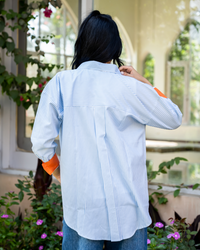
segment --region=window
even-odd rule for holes
[[[156,179],[152,180],[152,184],[155,183],[161,183],[169,185],[179,185],[183,183],[186,185],[192,185],[199,182],[200,174],[200,164],[194,163],[183,163],[183,162],[178,165],[174,165],[171,169],[167,171],[167,174],[161,174],[156,177]],[[154,165],[152,161],[147,161],[147,169],[152,170],[156,170],[156,167],[152,166]]]
[[[193,125],[200,126],[200,60],[199,62],[200,54],[200,10],[196,11],[193,11],[191,15],[191,19],[184,29],[175,41],[172,47],[169,55],[168,70],[168,94],[171,98],[179,107],[183,114],[184,119],[183,120],[184,124],[189,125]]]
[[[190,119],[190,113],[189,115],[190,110],[189,95],[189,87],[190,89],[189,82],[189,65],[188,61],[170,61],[172,62],[168,62],[168,95],[171,100],[175,103],[177,104],[183,115],[183,119],[182,120],[183,124],[188,124]]]
[[[144,62],[144,71],[143,75],[154,87],[154,73],[155,61],[154,57],[150,54],[148,54],[145,59]]]
[[[46,18],[43,13],[44,10],[36,10],[32,13],[35,17],[35,19],[30,21],[30,26],[35,28],[30,30],[30,36],[27,36],[27,53],[31,55],[33,58],[37,58],[41,63],[58,64],[62,64],[64,70],[69,69],[73,58],[74,49],[74,45],[76,38],[78,28],[77,25],[77,18],[74,13],[78,13],[78,10],[75,9],[78,5],[78,0],[71,4],[73,8],[74,6],[74,12],[68,3],[63,2],[61,9],[55,8],[51,5],[50,6],[52,13],[50,18]],[[30,140],[31,132],[31,124],[34,119],[34,107],[30,106],[28,110],[24,111],[22,107],[18,108],[18,146],[23,149],[31,151],[31,144]],[[31,36],[34,36],[40,40],[44,37],[51,34],[55,35],[51,40],[50,38],[50,43],[40,42],[40,50],[45,52],[45,56],[40,55],[36,50],[37,50],[35,42],[31,40]],[[28,65],[26,72],[27,76],[35,76],[38,70],[36,66]],[[52,77],[58,72],[58,68],[54,68],[50,73],[47,70],[40,73],[45,77]],[[77,6],[73,5],[77,1]]]

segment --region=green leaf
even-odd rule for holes
[[[190,232],[191,235],[195,235],[199,232],[195,231]]]
[[[6,199],[7,199],[9,198],[5,196],[1,196],[1,198]]]
[[[0,76],[0,83],[1,85],[4,81],[4,77],[2,76]]]
[[[5,26],[5,20],[3,16],[0,16],[0,32],[2,32],[4,30]]]
[[[15,184],[16,187],[20,189],[24,188],[23,187],[23,185],[19,184]]]
[[[160,173],[167,174],[167,171],[163,169],[164,170],[159,171],[162,172]]]
[[[33,178],[33,171],[30,171],[29,174],[30,177]]]
[[[195,242],[194,240],[190,240],[189,243],[190,246],[194,246]]]
[[[152,238],[151,241],[151,246],[156,246],[157,243],[156,242],[155,238]]]
[[[197,184],[193,185],[192,190],[193,188],[193,190],[198,188],[200,185],[200,184],[196,183]]]
[[[162,162],[159,166],[159,170],[164,169],[162,168],[166,166],[166,162]]]
[[[14,100],[16,100],[19,94],[20,93],[16,90],[11,90],[10,93],[10,97]]]
[[[5,70],[5,66],[1,65],[0,66],[0,74],[2,74]]]
[[[162,198],[158,198],[158,200],[159,204],[166,204],[168,201],[168,199],[164,197],[160,197]]]
[[[180,189],[178,189],[174,191],[174,197],[177,197],[179,195],[180,191]]]
[[[16,64],[18,64],[22,61],[23,57],[22,55],[15,55],[14,62],[15,60]]]
[[[29,102],[23,102],[23,107],[27,110],[31,105],[31,103]]]
[[[21,190],[18,195],[20,202],[22,201],[24,197],[24,194]]]
[[[149,201],[152,203],[156,202],[155,201],[153,197],[151,196],[149,196]]]
[[[148,227],[147,229],[149,233],[150,232],[155,233],[155,229],[153,228]]]
[[[41,210],[45,210],[49,208],[47,207],[40,207],[36,209],[37,211]]]
[[[7,83],[10,85],[13,81],[14,78],[12,77],[10,77],[6,79]]]
[[[11,205],[19,205],[19,203],[17,202],[11,202],[10,206]]]
[[[162,188],[162,186],[160,185],[159,184],[157,190],[163,189]]]
[[[27,188],[24,188],[23,186],[23,191],[25,192],[29,192],[31,191]]]
[[[9,36],[7,32],[2,32],[2,35],[5,40],[7,40]]]
[[[180,161],[189,161],[185,158],[181,157],[177,157],[174,159],[177,165],[178,165]],[[177,162],[178,162],[178,163],[177,164]]]
[[[17,83],[20,85],[23,83],[21,82],[25,82],[26,83],[28,78],[24,75],[18,75],[16,78]]]
[[[165,249],[167,248],[163,245],[159,245],[155,248],[158,249]]]
[[[170,162],[169,160],[170,166],[170,167],[174,165],[174,160],[173,158]]]
[[[5,41],[3,37],[1,35],[0,38],[0,47],[3,47],[5,43]]]
[[[27,81],[27,83],[31,89],[32,86],[34,81],[33,78],[29,78]]]
[[[15,101],[19,95],[19,92],[16,90],[11,90],[10,93],[10,97]]]
[[[12,52],[13,51],[15,47],[15,43],[14,42],[10,42],[6,41],[6,47],[9,52]]]

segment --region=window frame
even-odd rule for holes
[[[190,81],[189,76],[190,73],[189,72],[190,65],[189,61],[168,61],[167,64],[167,95],[170,100],[171,98],[171,68],[174,67],[183,67],[184,69],[184,84],[185,88],[184,90],[183,109],[183,114],[182,124],[190,126],[190,104],[189,89],[189,85]]]

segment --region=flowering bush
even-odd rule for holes
[[[60,231],[62,227],[62,205],[60,185],[53,183],[44,195],[42,200],[40,201],[34,190],[34,183],[33,174],[34,173],[30,172],[28,177],[25,177],[25,181],[18,180],[18,184],[15,185],[20,189],[19,195],[13,192],[9,192],[4,195],[6,196],[1,196],[0,203],[0,250],[13,250],[19,249],[28,250],[33,249],[31,250],[41,249],[39,250],[53,249],[57,250],[61,248],[63,233]],[[22,216],[20,213],[17,217],[11,210],[11,206],[20,204],[24,197],[24,192],[28,195],[31,202],[32,211],[31,214],[26,213],[25,217],[22,220]]]
[[[45,17],[50,18],[52,11],[49,7],[49,3],[55,7],[61,8],[62,4],[60,0],[31,1],[27,4],[27,0],[19,0],[19,10],[16,12],[11,9],[6,10],[5,5],[5,0],[0,0],[0,50],[4,51],[5,55],[11,57],[16,65],[20,65],[21,70],[15,75],[14,72],[10,73],[3,63],[0,57],[0,84],[2,92],[9,96],[18,106],[22,105],[26,110],[32,105],[34,112],[36,113],[41,94],[44,88],[44,84],[48,82],[51,78],[45,76],[45,72],[51,73],[54,68],[58,70],[63,68],[64,65],[48,63],[44,63],[42,57],[45,57],[45,52],[41,50],[41,43],[49,44],[54,36],[53,34],[49,34],[46,36],[36,36],[30,32],[36,28],[31,26],[30,21],[35,19],[33,13],[35,9],[45,9],[43,12]],[[29,37],[30,37],[37,55],[35,58],[30,55],[25,53],[24,49],[19,42],[18,46],[11,35],[15,30],[21,30]],[[36,67],[37,69],[35,77],[31,76],[32,77],[27,76],[25,72],[28,65]],[[31,127],[34,123],[30,123]]]
[[[170,217],[171,222],[169,226],[164,227],[164,225],[160,222],[155,223],[154,228],[148,228],[148,240],[147,238],[148,249],[156,250],[157,249],[176,250],[174,249],[183,250],[196,250],[195,241],[193,240],[194,236],[198,233],[195,231],[190,231],[189,228],[189,224],[186,224],[184,219],[180,221],[176,219],[176,220],[171,219]]]

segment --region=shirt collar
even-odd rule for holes
[[[89,69],[102,71],[107,72],[118,74],[121,74],[118,68],[115,64],[111,64],[103,63],[96,61],[88,61],[83,63],[77,68],[80,69]]]

